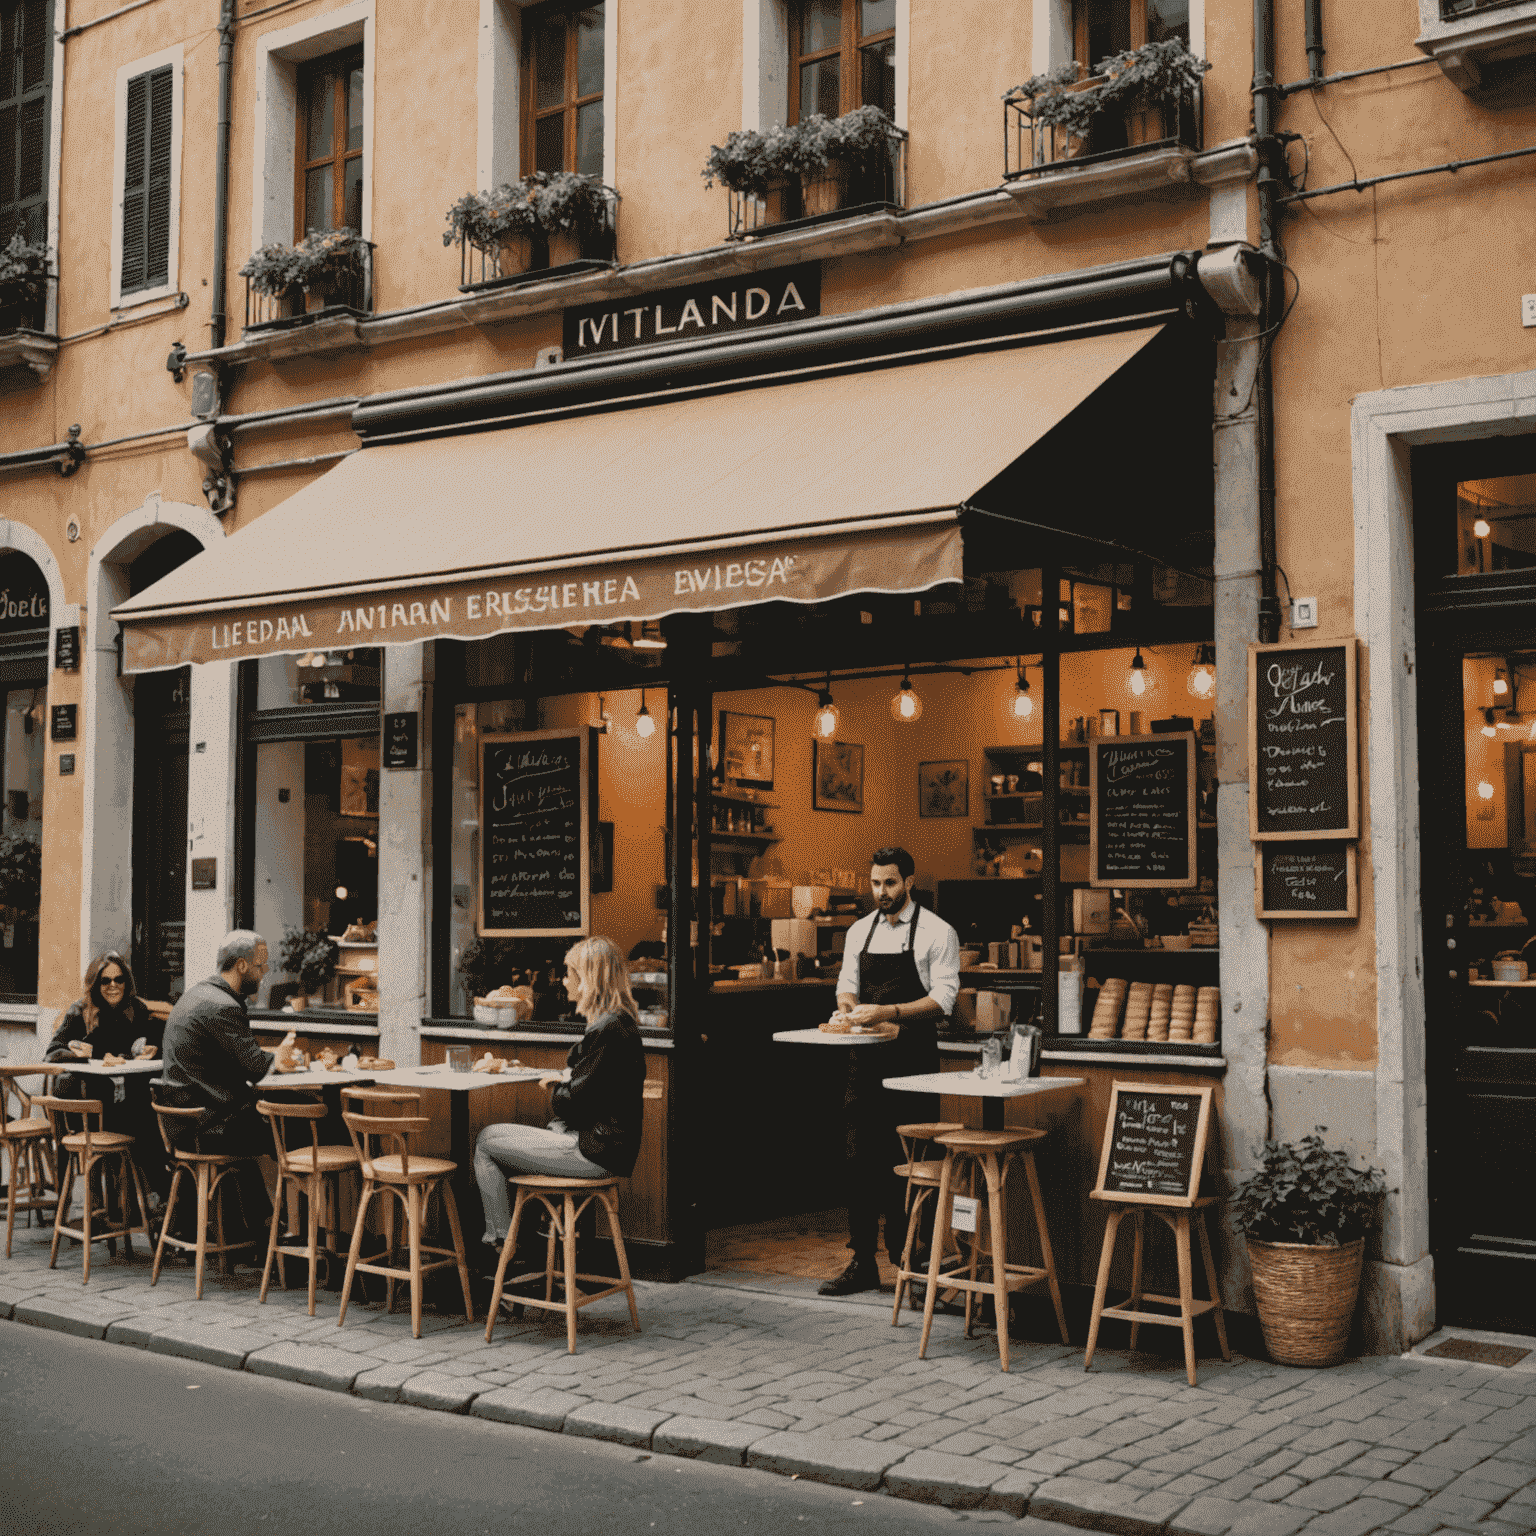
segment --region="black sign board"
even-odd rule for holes
[[[745,331],[815,316],[820,312],[821,269],[819,263],[807,263],[565,310],[563,320],[563,352],[566,360],[666,342]]]
[[[77,735],[76,725],[77,713],[77,704],[54,704],[51,709],[51,740],[58,742],[75,740]]]
[[[1256,913],[1262,919],[1356,918],[1358,912],[1356,852],[1355,844],[1340,840],[1286,841],[1260,843],[1255,849]]]
[[[49,618],[48,583],[36,563],[26,555],[12,551],[0,556],[0,634],[8,635],[28,631],[47,630]]]
[[[588,933],[591,839],[595,808],[596,734],[584,727],[482,737],[480,771],[480,896],[477,926],[480,934],[490,936],[577,936]]]
[[[1095,1193],[1115,1200],[1182,1206],[1190,1206],[1198,1195],[1209,1127],[1212,1087],[1180,1088],[1115,1082],[1113,1086]]]
[[[217,857],[194,858],[191,862],[191,888],[196,891],[209,891],[217,889]]]
[[[1097,887],[1193,888],[1198,884],[1196,849],[1196,737],[1192,732],[1161,735],[1097,738],[1089,742],[1090,794],[1090,885]]]
[[[72,776],[75,771],[75,754],[71,753],[60,754],[59,761],[59,772],[61,776]]]
[[[384,768],[415,769],[418,762],[418,739],[419,717],[416,712],[386,713],[384,720],[383,756],[382,760]]]
[[[1356,713],[1356,642],[1351,639],[1340,642],[1251,646],[1249,651],[1250,835],[1255,841],[1359,836]]]
[[[66,670],[78,670],[80,663],[80,630],[78,626],[68,626],[55,629],[55,645],[54,664],[55,668]]]

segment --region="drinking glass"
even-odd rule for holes
[[[977,1074],[981,1079],[990,1079],[997,1073],[1001,1059],[1001,1044],[994,1036],[981,1043]]]
[[[465,1045],[449,1045],[446,1050],[446,1059],[450,1070],[456,1072],[467,1072],[471,1070],[472,1054],[472,1047]]]

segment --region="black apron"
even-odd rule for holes
[[[938,1072],[937,1022],[927,1019],[898,1022],[898,1038],[886,1044],[852,1047],[844,1103],[847,1132],[846,1156],[855,1158],[878,1147],[879,1155],[885,1156],[892,1127],[919,1104],[911,1095],[884,1089],[883,1078]],[[889,1006],[922,1001],[930,995],[921,980],[913,952],[919,913],[916,908],[908,925],[907,947],[895,953],[870,954],[870,945],[877,926],[886,919],[878,913],[859,955],[859,1002]]]

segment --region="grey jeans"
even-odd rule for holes
[[[588,1159],[579,1151],[577,1132],[567,1130],[557,1122],[549,1129],[519,1124],[504,1124],[485,1127],[477,1140],[474,1158],[474,1173],[481,1195],[486,1225],[484,1242],[500,1245],[506,1237],[511,1224],[511,1202],[507,1176],[524,1173],[576,1178],[607,1178],[610,1171]]]

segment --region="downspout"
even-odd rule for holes
[[[1278,262],[1283,259],[1277,236],[1278,198],[1288,179],[1276,175],[1275,157],[1281,146],[1274,133],[1274,113],[1277,87],[1274,72],[1274,0],[1254,0],[1253,119],[1259,159],[1257,174],[1259,241],[1265,260],[1260,335],[1268,335],[1283,310],[1283,280]],[[1273,376],[1270,345],[1261,344],[1255,388],[1257,420],[1259,544],[1261,576],[1259,639],[1267,643],[1278,639],[1280,618],[1277,601]],[[1308,0],[1308,38],[1311,43],[1312,10],[1321,0]]]
[[[1323,75],[1323,60],[1325,52],[1322,39],[1322,0],[1305,0],[1305,31],[1309,70],[1309,77],[1312,82],[1321,82]]]
[[[228,182],[232,111],[231,107],[233,54],[236,20],[235,0],[221,0],[218,61],[218,116],[216,134],[216,179],[214,200],[212,300],[210,321],[211,347],[216,350],[224,345],[227,326]]]

